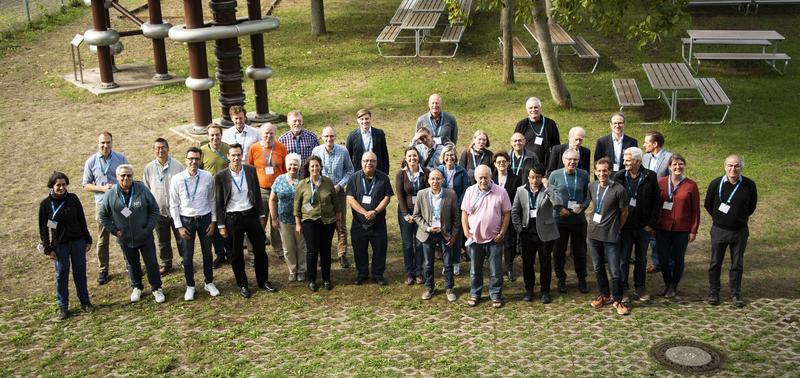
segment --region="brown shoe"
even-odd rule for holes
[[[590,305],[592,306],[590,307],[597,309],[603,307],[603,306],[611,303],[611,299],[609,296],[599,295],[595,298],[595,299],[591,301]]]
[[[423,276],[417,276],[415,282],[415,283],[420,285],[425,283],[425,280]]]
[[[613,306],[616,310],[619,315],[626,315],[630,314],[631,311],[629,307],[623,303],[619,301],[614,301]]]
[[[660,272],[660,270],[655,268],[653,265],[649,264],[648,265],[646,269],[647,273],[656,273]]]
[[[159,272],[162,277],[167,275],[172,272],[173,268],[170,266],[162,266],[161,268],[160,266]]]

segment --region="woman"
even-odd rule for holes
[[[472,142],[469,148],[463,152],[460,158],[461,165],[465,168],[471,184],[475,184],[474,173],[475,168],[480,165],[486,165],[492,168],[492,162],[493,152],[487,149],[490,145],[488,134],[482,130],[477,130],[474,134]]]
[[[295,230],[295,222],[293,210],[295,192],[300,180],[299,171],[302,157],[296,153],[290,153],[284,158],[287,172],[279,177],[274,181],[269,199],[270,203],[269,207],[272,226],[280,232],[285,259],[289,272],[288,282],[301,281],[305,280],[306,263],[305,244],[303,234]]]
[[[463,246],[464,242],[461,230],[460,211],[462,201],[467,188],[471,185],[470,180],[465,169],[459,165],[456,157],[455,146],[449,143],[443,147],[440,159],[443,163],[436,168],[444,175],[444,188],[454,190],[457,196],[458,219],[456,219],[455,223],[457,239],[454,247],[453,256],[453,274],[457,276],[460,275],[460,266],[461,254],[467,256]],[[461,253],[457,252],[461,249]]]
[[[510,156],[505,152],[500,152],[493,154],[493,162],[495,170],[493,174],[493,183],[504,188],[508,196],[511,203],[513,204],[518,188],[522,185],[521,178],[516,175],[509,170]],[[513,260],[517,253],[517,233],[513,227],[510,227],[504,242],[504,260],[507,278],[512,282],[516,280],[513,270]]]
[[[662,205],[658,222],[656,226],[656,238],[662,275],[665,285],[665,290],[661,295],[671,299],[677,292],[677,287],[684,270],[684,259],[688,243],[694,241],[698,230],[700,219],[700,196],[698,188],[694,181],[685,177],[685,160],[680,154],[673,154],[668,162],[670,174],[658,180],[661,196]]]
[[[87,287],[86,268],[86,254],[92,245],[92,238],[89,232],[81,202],[76,194],[66,192],[70,181],[63,172],[53,172],[47,183],[50,192],[48,196],[41,201],[39,211],[39,228],[41,243],[37,248],[53,261],[56,272],[56,281],[57,301],[59,308],[59,320],[66,319],[69,315],[69,295],[68,284],[70,265],[72,265],[73,280],[83,311],[88,312],[93,310]]]
[[[294,204],[295,232],[303,234],[306,248],[306,261],[308,265],[307,273],[309,282],[308,288],[312,291],[318,291],[316,279],[318,256],[322,273],[323,287],[327,290],[333,289],[330,276],[331,258],[331,246],[337,215],[343,210],[335,199],[335,187],[331,180],[321,175],[322,167],[322,160],[317,156],[310,156],[306,162],[304,171],[308,172],[308,177],[300,181],[295,192]]]
[[[408,147],[405,151],[405,157],[401,165],[401,169],[397,173],[395,183],[396,192],[398,197],[398,220],[403,246],[403,254],[406,277],[405,285],[421,284],[425,282],[422,270],[422,244],[416,239],[417,227],[413,217],[417,193],[427,187],[427,169],[421,167],[419,163],[420,159],[419,154],[415,147]]]

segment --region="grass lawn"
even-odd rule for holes
[[[119,248],[112,242],[111,283],[98,288],[95,251],[88,254],[90,292],[98,311],[57,323],[52,265],[32,248],[37,243],[36,209],[47,192],[44,184],[53,169],[67,172],[91,219],[92,199],[79,185],[84,160],[95,151],[95,135],[106,128],[114,134],[114,149],[124,153],[139,170],[153,158],[150,141],[162,135],[170,140],[174,156],[181,158],[189,143],[177,139],[168,128],[191,121],[191,93],[180,85],[104,97],[81,92],[59,78],[72,70],[67,41],[92,25],[88,8],[71,23],[44,29],[0,57],[0,137],[3,153],[0,244],[0,344],[0,376],[169,375],[243,376],[400,375],[673,375],[648,357],[649,347],[668,338],[685,338],[709,343],[727,355],[721,376],[796,376],[800,368],[800,261],[800,217],[793,209],[795,189],[800,183],[800,163],[792,136],[799,132],[797,114],[800,71],[792,61],[786,75],[778,75],[761,62],[705,64],[700,76],[717,78],[734,103],[725,125],[628,125],[626,133],[642,142],[645,131],[656,127],[666,135],[666,148],[688,158],[688,176],[696,180],[704,194],[709,182],[722,174],[723,157],[734,152],[746,158],[745,175],[757,181],[760,205],[752,218],[743,287],[748,307],[734,310],[727,301],[715,309],[705,305],[710,218],[704,213],[698,239],[688,247],[686,271],[678,299],[636,304],[630,317],[618,317],[608,308],[596,312],[587,306],[592,294],[578,295],[574,275],[569,274],[570,291],[547,306],[522,302],[523,282],[506,283],[507,307],[494,311],[485,302],[475,310],[465,305],[469,278],[463,275],[456,280],[459,302],[449,305],[441,292],[429,302],[420,301],[421,287],[402,285],[402,256],[394,203],[390,208],[389,286],[353,286],[355,271],[333,268],[334,291],[311,293],[302,284],[288,284],[284,265],[271,255],[271,279],[282,290],[276,294],[256,293],[250,301],[239,298],[229,266],[214,272],[223,296],[211,299],[201,291],[194,302],[183,302],[184,279],[180,270],[164,280],[168,303],[156,306],[146,288],[142,303],[128,304],[129,289]],[[499,13],[477,12],[455,59],[380,59],[373,40],[392,16],[398,1],[329,0],[325,3],[329,35],[319,38],[309,36],[308,0],[283,0],[276,10],[281,29],[266,35],[267,63],[276,71],[269,83],[271,109],[282,114],[300,108],[310,129],[318,133],[327,123],[338,127],[340,143],[355,126],[355,111],[371,107],[375,126],[387,132],[393,171],[399,167],[402,148],[411,137],[416,117],[425,111],[428,94],[442,93],[445,110],[455,115],[460,125],[459,149],[466,147],[474,129],[488,130],[493,150],[506,149],[516,121],[525,116],[524,103],[528,96],[542,97],[544,114],[558,122],[563,140],[571,126],[581,125],[588,130],[586,144],[593,150],[596,139],[609,133],[608,120],[617,107],[610,85],[611,78],[636,78],[646,97],[652,94],[640,63],[681,61],[677,35],[643,52],[620,35],[603,36],[578,24],[573,31],[585,37],[602,56],[596,75],[567,75],[575,107],[567,110],[554,107],[544,75],[519,75],[516,85],[502,86],[497,42]],[[747,17],[726,6],[693,12],[692,27],[702,29],[773,29],[788,37],[779,50],[800,58],[798,7],[771,6]],[[152,62],[148,40],[139,37],[124,39],[126,49],[117,62]],[[186,46],[167,42],[170,72],[188,76]],[[184,23],[181,1],[164,1],[164,17],[174,24]],[[650,104],[644,112],[630,111],[630,120],[668,117],[665,107]],[[680,105],[690,116],[714,118],[720,109]],[[648,290],[661,291],[661,276],[648,274]],[[132,28],[112,11],[113,22],[121,31]],[[242,38],[243,67],[249,65],[248,41]],[[248,108],[252,110],[252,84],[245,81]],[[519,26],[518,34],[530,47],[533,39]],[[131,9],[142,2],[121,1]],[[213,44],[207,45],[213,66]],[[78,304],[72,288],[72,308]]]

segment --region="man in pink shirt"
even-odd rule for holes
[[[507,194],[504,188],[493,184],[491,170],[487,165],[481,165],[475,169],[476,184],[471,186],[466,190],[461,207],[462,213],[461,220],[467,246],[471,255],[470,288],[470,298],[467,303],[472,307],[476,306],[480,298],[483,288],[483,263],[488,254],[490,272],[489,293],[494,308],[502,308],[502,288],[503,284],[502,267],[503,240],[509,225],[511,204]]]

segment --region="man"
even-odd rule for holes
[[[153,232],[159,217],[159,209],[156,200],[142,182],[133,180],[133,167],[128,164],[120,164],[115,171],[118,184],[109,189],[101,202],[99,212],[99,219],[107,231],[117,237],[117,241],[124,255],[127,266],[132,292],[130,296],[130,302],[138,302],[141,298],[141,294],[143,289],[140,256],[144,260],[148,281],[152,288],[152,293],[157,303],[165,302],[165,297],[162,290],[162,283],[155,251]]]
[[[216,123],[212,123],[207,128],[207,133],[209,142],[201,147],[202,161],[200,168],[210,173],[212,177],[222,170],[226,169],[229,165],[228,154],[229,145],[221,140],[222,132],[222,127]],[[215,232],[212,241],[216,256],[213,265],[214,269],[219,268],[227,259],[225,239],[217,232]]]
[[[642,165],[646,168],[655,172],[658,178],[664,177],[669,175],[669,163],[672,153],[667,151],[663,148],[665,139],[660,132],[653,130],[646,134],[643,145],[645,149],[646,153],[643,157]],[[657,247],[655,237],[650,237],[651,255],[651,263],[647,268],[647,273],[656,273],[660,271],[660,264],[657,251]]]
[[[528,152],[525,148],[525,136],[519,132],[515,132],[511,137],[510,141],[511,145],[511,150],[507,151],[510,157],[510,172],[512,173],[523,181],[523,177],[527,175],[527,173],[535,164],[539,164],[541,163],[536,155]]]
[[[336,136],[336,130],[331,126],[327,126],[322,131],[322,137],[324,145],[314,147],[311,154],[317,156],[322,160],[322,175],[330,179],[335,184],[336,198],[339,208],[346,209],[346,198],[345,187],[350,177],[354,172],[354,168],[350,159],[346,147],[335,144]],[[337,247],[337,254],[339,258],[340,267],[343,269],[349,268],[350,264],[347,258],[347,236],[346,211],[342,211],[337,214],[336,230],[338,242]]]
[[[222,135],[222,141],[230,145],[237,143],[243,146],[243,161],[246,162],[248,158],[248,154],[250,150],[250,146],[263,139],[257,129],[247,124],[247,119],[245,111],[243,107],[238,105],[229,107],[229,113],[234,126],[225,130]]]
[[[313,149],[320,144],[317,135],[303,127],[303,117],[299,110],[293,110],[287,114],[287,120],[290,130],[279,137],[278,140],[286,147],[287,153],[297,153],[302,157],[301,166],[311,154]]]
[[[550,151],[552,147],[560,144],[559,133],[556,122],[552,119],[548,119],[541,114],[541,99],[534,97],[530,97],[526,102],[526,110],[529,116],[518,122],[513,132],[521,132],[525,137],[526,142],[525,149],[533,155],[537,157],[540,162],[548,162]]]
[[[611,303],[619,315],[630,315],[630,308],[622,302],[623,291],[622,286],[621,263],[628,263],[621,258],[620,249],[620,230],[625,225],[628,215],[628,198],[622,185],[610,180],[610,173],[611,164],[609,159],[602,158],[595,162],[595,173],[599,179],[589,184],[589,196],[594,204],[594,210],[591,215],[587,233],[599,294],[590,304],[592,308],[598,309],[603,306]],[[611,273],[611,284],[609,289],[609,281],[605,266],[607,260],[608,269]]]
[[[387,145],[385,135],[382,130],[372,127],[371,118],[371,112],[366,109],[360,109],[357,113],[357,120],[359,128],[351,132],[348,137],[346,144],[351,160],[353,167],[361,166],[362,156],[367,151],[373,152],[376,156],[377,160],[377,170],[382,172],[388,174],[390,165]]]
[[[258,215],[264,215],[265,222],[270,219],[269,215],[269,199],[271,192],[272,185],[279,176],[286,173],[285,158],[288,152],[286,147],[280,142],[275,140],[276,128],[273,124],[268,122],[262,125],[259,130],[261,138],[261,141],[252,145],[248,154],[247,164],[255,167],[257,173],[261,197],[266,213]],[[283,259],[283,247],[279,231],[277,227],[266,226],[270,236],[269,241],[276,256]]]
[[[103,285],[109,281],[109,233],[100,221],[99,214],[100,205],[106,192],[118,183],[115,174],[117,168],[123,164],[128,164],[127,158],[122,154],[112,151],[112,134],[106,130],[97,135],[98,151],[85,161],[82,182],[83,189],[94,194],[95,206],[96,231],[98,235],[96,248],[99,266],[98,284]]]
[[[461,206],[461,222],[464,236],[471,256],[470,285],[470,298],[467,303],[471,307],[477,306],[483,290],[483,267],[484,261],[488,255],[490,276],[489,293],[494,308],[502,308],[502,289],[503,285],[502,264],[503,240],[509,227],[511,204],[509,198],[505,190],[492,182],[492,171],[487,165],[479,165],[475,171],[475,178],[477,183],[471,186],[466,191]]]
[[[195,236],[199,238],[203,260],[204,288],[213,298],[220,294],[213,282],[213,264],[211,248],[212,237],[215,233],[216,223],[215,195],[213,178],[209,172],[199,169],[202,154],[200,148],[192,147],[187,150],[186,157],[186,169],[175,176],[171,183],[169,192],[170,200],[170,211],[174,224],[180,235],[185,279],[187,285],[184,300],[189,301],[193,300],[195,295],[194,265],[193,259]]]
[[[266,291],[271,292],[278,291],[268,280],[269,265],[264,246],[265,236],[264,229],[266,225],[265,212],[262,197],[256,189],[259,185],[256,168],[242,164],[242,145],[235,143],[229,146],[228,158],[230,162],[229,168],[221,171],[214,176],[215,200],[218,230],[222,236],[231,239],[228,257],[242,297],[250,299],[251,295],[248,286],[248,280],[245,272],[243,251],[244,237],[246,234],[253,247],[254,263],[257,285]]]
[[[454,285],[452,257],[456,240],[458,208],[456,193],[451,189],[442,188],[444,177],[440,170],[432,170],[428,175],[429,188],[422,189],[417,195],[413,217],[415,222],[418,226],[416,236],[423,246],[425,289],[422,295],[422,300],[429,300],[434,294],[434,278],[435,248],[438,246],[442,252],[446,295],[448,301],[453,302],[458,299],[453,289]]]
[[[730,155],[725,160],[725,175],[712,181],[707,191],[704,206],[712,218],[713,223],[711,229],[711,246],[712,252],[709,267],[709,279],[710,291],[708,303],[712,305],[719,305],[720,276],[726,250],[730,247],[731,257],[731,266],[729,272],[729,285],[731,297],[736,307],[743,307],[745,303],[741,295],[741,283],[743,271],[743,258],[749,235],[748,221],[750,216],[754,213],[757,205],[757,191],[755,183],[741,174],[744,166],[744,160],[738,155]]]
[[[586,240],[587,224],[584,212],[589,203],[588,193],[589,173],[577,167],[579,159],[577,150],[567,149],[562,155],[563,168],[553,171],[550,175],[548,181],[553,190],[561,201],[560,203],[554,203],[554,208],[557,213],[556,221],[559,229],[559,237],[554,255],[554,269],[557,279],[557,288],[562,293],[566,293],[566,274],[564,270],[566,249],[571,238],[572,255],[575,271],[578,281],[579,290],[583,293],[590,292],[586,283]]]
[[[633,274],[635,295],[640,301],[648,301],[650,297],[646,290],[646,271],[647,249],[660,215],[660,192],[655,172],[642,167],[642,151],[637,147],[630,147],[623,152],[623,162],[625,169],[614,174],[611,179],[625,187],[628,198],[628,216],[621,233],[621,254],[620,267],[622,279],[622,288],[625,293],[628,289],[629,272],[632,251],[634,258],[634,270]],[[622,302],[629,303],[629,296],[624,294]]]
[[[577,168],[582,169],[588,172],[590,169],[590,150],[582,145],[582,144],[586,136],[586,130],[577,126],[570,129],[568,136],[568,143],[559,145],[552,148],[548,162],[547,175],[558,169],[563,168],[562,155],[568,149],[572,149],[578,152],[579,160]]]
[[[610,123],[611,133],[597,140],[595,150],[594,161],[596,162],[604,157],[608,158],[611,163],[611,169],[612,173],[616,172],[622,169],[622,154],[625,149],[632,147],[638,147],[638,141],[624,134],[625,123],[624,122],[624,116],[620,113],[616,113],[612,115]]]
[[[435,143],[432,135],[432,131],[426,126],[418,127],[412,140],[409,146],[413,146],[418,152],[420,156],[420,160],[419,164],[423,167],[432,170],[441,165],[440,159],[441,153],[444,149],[444,145]]]
[[[351,226],[351,239],[357,272],[356,285],[362,285],[367,279],[369,273],[368,245],[372,247],[372,278],[379,285],[386,285],[387,283],[384,277],[387,246],[388,248],[387,229],[385,217],[385,210],[394,194],[387,175],[376,169],[377,163],[377,157],[375,153],[368,151],[361,156],[362,170],[355,172],[350,178],[347,185],[347,202],[352,210],[353,220]]]
[[[438,94],[432,94],[428,100],[429,112],[420,116],[415,124],[417,130],[427,126],[432,133],[432,142],[437,146],[450,142],[457,145],[458,133],[457,121],[451,114],[442,111],[442,97]]]
[[[160,273],[163,277],[173,270],[172,260],[173,254],[171,243],[171,234],[174,234],[176,244],[180,244],[177,230],[172,227],[173,221],[170,216],[169,191],[172,178],[184,169],[183,165],[169,155],[169,144],[164,138],[157,138],[154,142],[154,151],[156,158],[145,166],[143,177],[143,182],[146,188],[153,194],[159,207],[159,216],[155,230],[158,241],[160,264]]]

